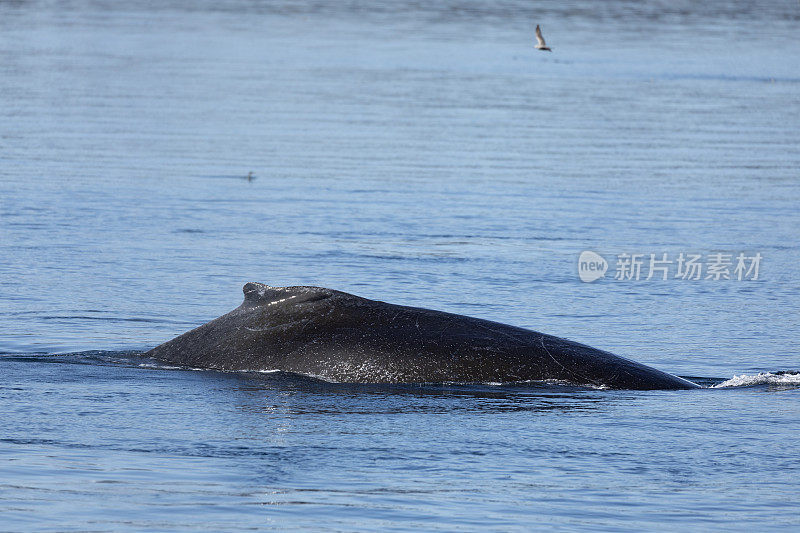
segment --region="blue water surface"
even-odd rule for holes
[[[0,530],[482,530],[794,529],[800,525],[800,358],[795,340],[800,336],[800,15],[796,2],[578,2],[535,5],[523,1],[445,0],[438,2],[197,1],[59,2],[0,2]],[[327,286],[370,298],[476,316],[560,335],[699,381],[704,390],[632,392],[543,384],[344,385],[279,372],[225,373],[172,368],[137,354],[237,307],[246,281]],[[615,279],[614,259],[623,254],[762,255],[758,279]],[[578,279],[578,256],[589,249],[611,263],[605,277],[590,284]],[[533,50],[533,29],[538,22],[553,53]]]

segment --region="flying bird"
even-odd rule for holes
[[[546,44],[541,32],[539,25],[537,23],[536,30],[536,35],[537,43],[535,47],[536,49],[544,51],[552,51]]]

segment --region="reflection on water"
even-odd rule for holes
[[[372,529],[386,523],[418,526],[463,524],[469,530],[500,524],[510,527],[537,522],[619,525],[630,519],[654,525],[653,510],[677,515],[674,520],[691,526],[701,512],[719,522],[752,520],[753,508],[776,497],[786,502],[779,510],[769,505],[770,518],[791,525],[798,509],[791,497],[797,470],[786,447],[797,424],[790,397],[763,389],[707,389],[695,391],[600,391],[554,386],[418,385],[368,385],[334,384],[284,373],[242,374],[147,367],[135,354],[99,352],[61,356],[0,357],[7,385],[0,386],[1,413],[0,464],[3,518],[18,529],[53,524],[128,529],[262,528],[266,524],[292,529],[323,528]]]

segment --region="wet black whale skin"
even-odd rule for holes
[[[599,386],[617,389],[687,389],[699,387],[692,382],[601,350],[560,338],[496,322],[432,310],[390,304],[320,287],[273,287],[258,283],[247,283],[244,287],[245,302],[232,311],[149,351],[145,355],[164,361],[192,367],[228,370],[279,370],[304,374],[339,382],[380,383],[447,382],[508,382],[528,380],[556,380],[581,385]]]

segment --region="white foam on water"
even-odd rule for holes
[[[152,363],[140,363],[137,367],[144,368],[156,369],[167,370],[177,370],[184,368],[179,366],[174,366],[162,364]]]
[[[587,384],[576,383],[564,380],[552,379],[547,379],[545,380],[524,380],[504,382],[485,382],[482,384],[489,386],[495,386],[499,387],[511,385],[536,385],[540,386],[544,385],[549,386],[557,386],[580,387],[601,390],[609,390],[609,387],[605,385]]]
[[[745,387],[761,385],[781,385],[796,386],[800,387],[800,373],[779,373],[775,374],[768,372],[761,372],[754,375],[743,374],[741,375],[735,375],[731,378],[718,384],[712,386],[711,388]]]

